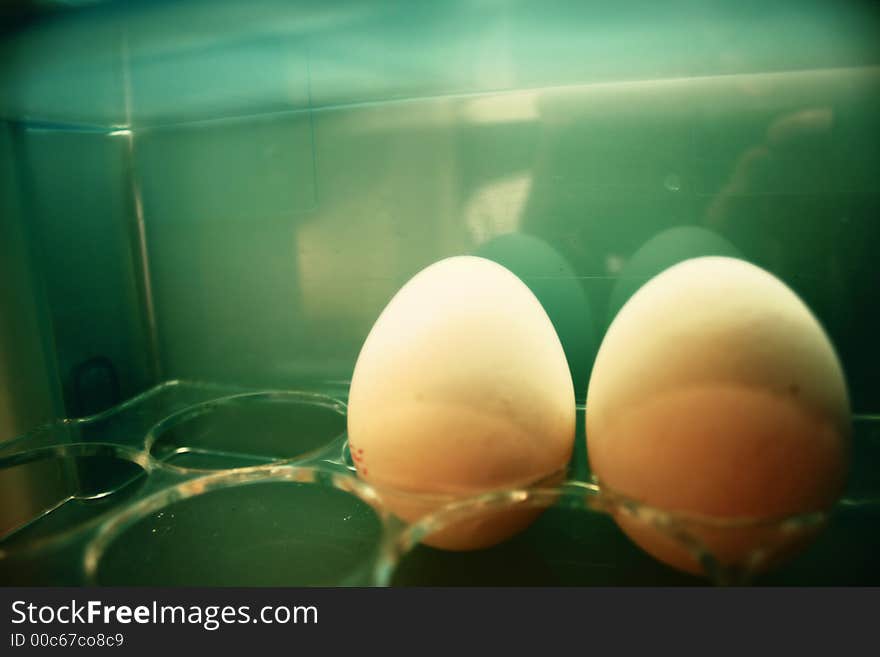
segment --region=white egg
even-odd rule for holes
[[[550,319],[530,289],[503,266],[479,257],[459,256],[440,261],[419,272],[395,295],[373,326],[359,355],[350,387],[348,425],[351,452],[360,476],[381,489],[409,493],[463,496],[497,489],[529,485],[560,472],[571,458],[575,427],[574,391],[564,352]],[[498,542],[521,528],[532,517],[515,520],[510,514],[426,538],[427,543],[451,549],[470,549]],[[404,503],[402,495],[393,510],[410,521],[432,509],[432,503]]]
[[[828,509],[842,492],[848,468],[850,412],[843,372],[830,341],[814,316],[796,294],[768,272],[741,260],[724,257],[704,257],[681,262],[653,278],[628,301],[611,324],[598,353],[590,381],[586,415],[587,443],[591,469],[604,487],[655,508],[712,520],[737,519],[764,520]],[[767,528],[735,529],[695,531],[720,562],[731,565],[749,560],[768,538]],[[661,560],[684,570],[699,572],[701,567],[683,546],[633,517],[618,515],[618,523],[641,547]]]

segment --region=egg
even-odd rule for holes
[[[392,298],[367,336],[354,368],[349,394],[348,429],[351,454],[360,477],[385,492],[386,503],[397,514],[409,522],[436,508],[442,498],[470,496],[492,490],[530,485],[562,472],[572,455],[575,426],[574,390],[563,348],[552,324],[537,298],[519,278],[499,264],[476,256],[456,256],[436,262],[418,273]],[[491,545],[522,529],[534,516],[522,513],[493,515],[426,537],[424,543],[449,549],[472,549]]]
[[[713,256],[686,260],[658,274],[634,294],[615,317],[601,345],[591,375],[586,406],[587,447],[591,468],[598,482],[608,490],[649,507],[705,521],[691,524],[688,532],[723,565],[757,564],[753,557],[768,549],[787,552],[780,534],[772,547],[767,543],[773,524],[760,524],[793,515],[828,510],[843,491],[849,463],[850,409],[843,371],[831,343],[815,317],[793,291],[767,271],[739,259]],[[672,566],[697,574],[702,570],[693,550],[635,514],[617,513],[619,526],[643,549]]]

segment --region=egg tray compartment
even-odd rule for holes
[[[696,585],[710,583],[851,585],[880,584],[880,417],[856,416],[854,467],[847,493],[827,519],[829,526],[816,541],[784,567],[753,579],[749,565],[757,566],[799,532],[806,532],[826,518],[807,516],[765,524],[766,541],[745,567],[722,568],[696,537],[706,521],[663,514],[600,490],[585,468],[583,409],[579,409],[575,456],[563,485],[490,492],[469,498],[405,496],[433,510],[411,524],[396,517],[385,502],[403,494],[379,490],[358,479],[346,448],[344,383],[321,384],[306,391],[266,391],[172,380],[117,407],[88,418],[55,422],[0,445],[0,485],[6,492],[5,530],[0,541],[0,582],[4,585],[581,585]],[[465,552],[442,551],[419,543],[423,538],[461,522],[480,522],[500,514],[542,512],[526,530],[492,548]],[[688,575],[664,566],[637,548],[615,525],[613,513],[639,517],[699,556],[709,578]],[[718,532],[740,531],[736,525],[721,524]]]

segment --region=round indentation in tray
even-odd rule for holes
[[[26,451],[0,459],[0,487],[9,491],[25,491],[28,495],[28,504],[12,503],[6,498],[3,530],[0,539],[0,569],[16,581],[29,582],[34,580],[26,575],[32,571],[47,570],[43,561],[44,549],[59,550],[73,537],[83,535],[104,516],[132,498],[142,487],[149,464],[144,452],[103,443],[72,443]]]
[[[192,406],[165,418],[148,433],[146,445],[151,456],[167,466],[187,470],[226,470],[294,459],[307,459],[342,436],[345,430],[345,405],[337,400],[319,394],[300,392],[260,392],[229,396]]]
[[[771,560],[794,549],[824,523],[824,514],[807,514],[786,519],[766,521],[697,519],[651,509],[603,491],[597,485],[571,481],[559,487],[501,491],[450,504],[410,525],[396,543],[397,554],[387,582],[393,585],[543,585],[690,585],[712,582],[719,584],[746,583],[759,571],[763,560]],[[434,534],[467,522],[476,523],[516,510],[540,513],[533,523],[510,539],[482,551],[456,552],[438,550],[419,543]],[[640,522],[694,556],[702,565],[708,579],[675,570],[650,557],[623,534],[613,518]],[[763,540],[746,563],[722,565],[705,545],[727,545],[731,539],[753,540],[757,531]]]
[[[230,473],[208,475],[189,481],[145,499],[104,524],[86,551],[85,570],[90,583],[102,585],[226,585],[273,585],[306,586],[372,585],[373,569],[384,547],[385,521],[381,512],[374,510],[375,499],[370,487],[348,476],[293,466],[274,466]]]
[[[484,586],[576,586],[646,584],[673,586],[706,583],[703,579],[677,572],[660,564],[636,548],[616,526],[610,515],[592,506],[597,502],[592,491],[572,487],[566,489],[524,492],[509,499],[509,506],[535,509],[541,515],[523,531],[504,542],[484,550],[469,552],[453,552],[435,549],[422,544],[414,545],[401,556],[389,583],[396,586],[438,586],[457,585]],[[465,505],[456,512],[442,511],[412,527],[413,536],[442,529],[453,517],[479,515],[479,506],[507,508],[508,504],[498,499]]]

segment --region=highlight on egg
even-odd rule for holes
[[[765,270],[736,258],[712,256],[686,260],[664,271],[640,288],[618,312],[601,344],[590,379],[586,408],[587,448],[592,472],[603,487],[631,501],[693,520],[687,530],[722,566],[746,566],[760,571],[800,546],[808,532],[771,536],[776,520],[830,509],[843,491],[849,464],[850,410],[843,370],[827,335],[809,309],[791,289]],[[693,548],[637,514],[617,512],[616,522],[639,546],[663,562],[694,574],[704,572]]]
[[[561,477],[572,454],[575,428],[574,390],[563,347],[543,306],[525,284],[505,267],[478,256],[456,256],[436,262],[415,275],[392,299],[376,321],[358,356],[350,386],[348,421],[350,448],[359,476],[383,491],[384,502],[399,517],[412,521],[437,508],[440,499],[458,498],[498,489],[525,486]],[[536,512],[511,511],[449,527],[423,540],[436,547],[459,550],[486,547],[505,539],[527,526]]]

